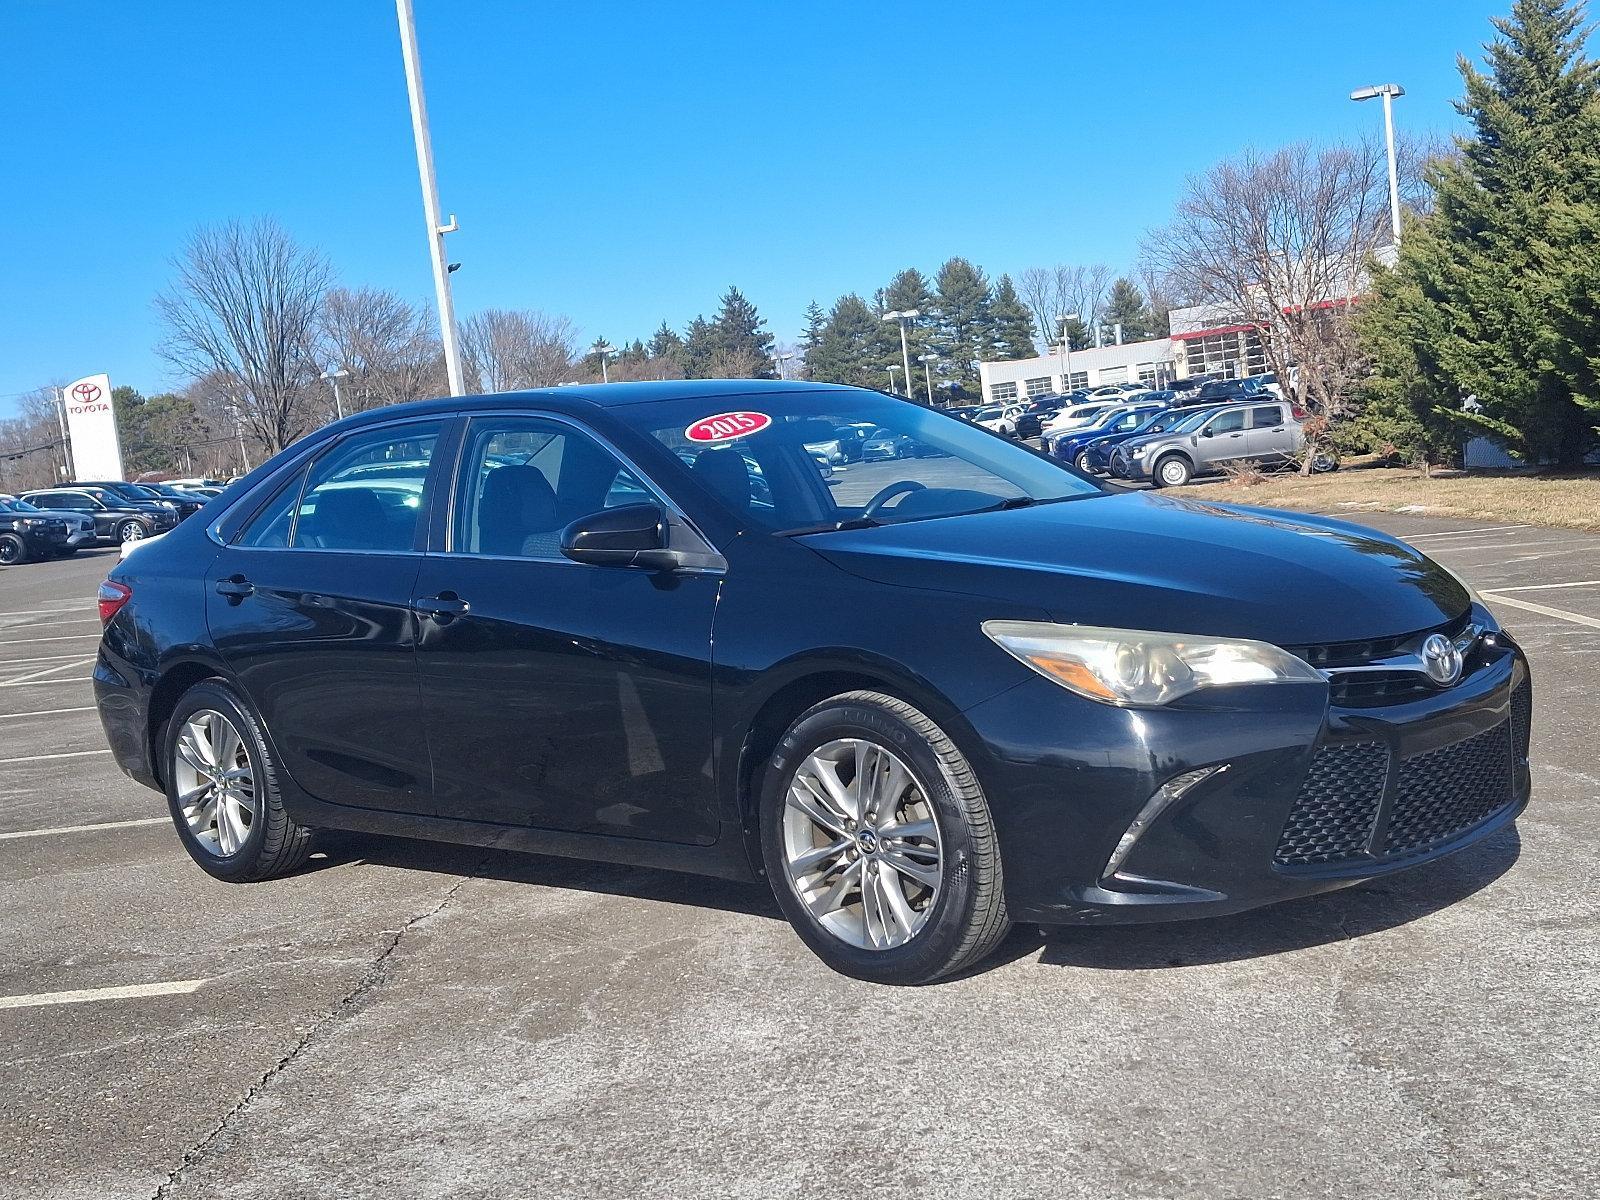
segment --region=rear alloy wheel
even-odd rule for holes
[[[1152,477],[1156,485],[1162,487],[1176,487],[1186,485],[1192,477],[1192,469],[1188,461],[1180,455],[1172,454],[1160,460],[1157,464]]]
[[[26,545],[22,538],[12,532],[0,533],[0,565],[14,565],[26,562],[28,555]]]
[[[826,963],[845,974],[882,983],[921,984],[965,968],[989,954],[1009,929],[1002,889],[999,852],[987,804],[967,761],[940,728],[910,704],[879,693],[853,692],[832,698],[802,714],[782,740],[761,781],[762,854],[776,897],[799,935]]]
[[[250,882],[276,877],[298,868],[310,853],[310,831],[298,825],[282,806],[274,761],[259,724],[232,687],[214,678],[194,685],[180,700],[166,728],[163,759],[170,812],[181,841],[192,858],[211,875],[230,882]]]
[[[144,539],[147,535],[147,530],[142,522],[132,519],[122,522],[117,528],[117,538],[119,542],[124,543],[136,542]]]

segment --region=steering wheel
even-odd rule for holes
[[[891,500],[901,495],[925,490],[925,485],[915,480],[902,480],[890,484],[882,489],[872,497],[863,510],[863,516],[867,518],[875,517],[886,505]]]

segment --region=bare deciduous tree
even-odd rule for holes
[[[1349,307],[1365,287],[1367,263],[1390,240],[1386,165],[1382,149],[1363,144],[1316,147],[1300,143],[1264,156],[1252,153],[1219,164],[1189,182],[1174,222],[1150,235],[1144,246],[1144,262],[1172,287],[1259,330],[1267,364],[1293,398],[1328,422],[1342,416],[1351,383],[1361,369],[1358,346],[1349,329]]]
[[[320,325],[323,362],[330,368],[341,368],[350,374],[341,387],[346,411],[359,411],[446,393],[448,388],[441,350],[430,310],[410,303],[392,291],[365,287],[356,289],[335,288],[326,295]]]
[[[1107,264],[1096,264],[1087,267],[1059,264],[1050,268],[1029,268],[1017,277],[1016,285],[1019,297],[1032,315],[1041,341],[1048,345],[1058,343],[1061,332],[1061,317],[1077,312],[1079,329],[1074,333],[1074,341],[1086,338],[1092,342],[1093,332],[1115,273]]]
[[[272,218],[246,223],[236,221],[195,231],[173,263],[178,275],[172,287],[154,301],[168,331],[160,352],[188,375],[220,377],[228,382],[247,428],[270,454],[282,448],[305,430],[307,390],[319,373],[315,355],[316,323],[331,274],[322,254],[297,244]]]
[[[497,392],[556,385],[571,379],[575,353],[575,331],[567,317],[546,315],[535,311],[489,309],[461,322],[460,333],[465,370],[481,392]]]

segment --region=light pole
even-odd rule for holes
[[[439,201],[415,30],[412,0],[396,0],[406,78],[441,329],[441,340],[451,395],[463,395],[465,390],[450,283],[451,266],[446,260],[444,236],[458,228],[454,213],[447,224],[441,222]]]
[[[902,370],[901,364],[894,364],[892,363],[887,365],[890,383],[890,392],[894,394],[898,394],[895,384],[895,373]]]
[[[603,383],[609,383],[608,362],[608,356],[615,354],[615,348],[602,340],[596,341],[591,350],[599,356],[602,369]]]
[[[1074,312],[1057,317],[1061,328],[1060,342],[1058,344],[1058,364],[1061,370],[1062,386],[1062,396],[1071,391],[1070,376],[1070,343],[1067,330],[1068,323],[1081,320],[1081,313]]]
[[[938,360],[938,354],[928,353],[919,356],[917,361],[923,364],[925,369],[925,376],[929,406],[934,408],[934,401],[931,377],[931,363]]]
[[[797,356],[791,352],[789,353],[780,353],[773,356],[776,363],[780,380],[787,380],[785,364]]]
[[[339,368],[325,372],[320,376],[321,380],[330,382],[332,387],[337,419],[342,419],[344,415],[339,387],[339,380],[348,377],[349,373],[346,369]]]
[[[909,395],[910,379],[909,355],[907,335],[907,323],[920,316],[920,310],[913,309],[898,311],[891,311],[884,314],[882,320],[887,321],[893,320],[898,323],[902,348],[902,368],[905,373],[904,377],[907,385],[907,395]]]
[[[1350,94],[1351,100],[1359,102],[1381,97],[1383,101],[1387,154],[1393,245],[1398,248],[1401,238],[1401,215],[1398,185],[1398,174],[1392,104],[1394,98],[1405,95],[1405,89],[1399,84],[1388,83],[1359,89]]]

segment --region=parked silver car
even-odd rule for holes
[[[1117,448],[1116,464],[1127,479],[1148,480],[1158,487],[1184,485],[1197,475],[1216,473],[1224,462],[1250,460],[1269,465],[1284,465],[1294,460],[1304,445],[1303,429],[1290,403],[1277,402],[1253,405],[1237,404],[1220,409],[1202,423],[1137,440]]]

